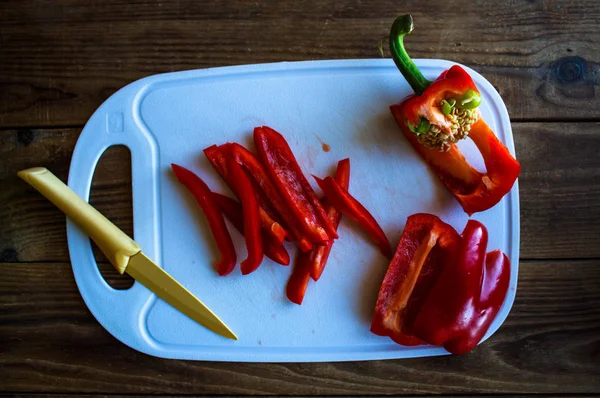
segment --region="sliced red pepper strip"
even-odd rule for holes
[[[231,180],[230,171],[227,164],[229,158],[233,157],[232,148],[233,144],[227,143],[218,147],[214,145],[204,149],[205,154],[215,169],[223,179],[231,188],[233,184]],[[274,211],[268,207],[270,205],[259,196],[260,204],[259,210],[261,226],[272,238],[281,244],[288,233],[282,225],[278,221],[273,218]]]
[[[289,300],[299,305],[302,303],[309,281],[309,275],[315,282],[319,279],[325,267],[334,241],[330,240],[323,245],[315,245],[312,250],[305,252],[299,252],[296,258],[294,268],[287,285],[286,290],[286,294]],[[345,159],[338,162],[335,177],[336,181],[342,186],[347,189],[349,185],[350,171],[350,163],[349,159]],[[333,225],[337,230],[341,217],[341,213],[328,203],[324,197],[322,202]]]
[[[339,161],[337,165],[336,171],[334,177],[335,181],[343,188],[347,190],[349,189],[350,175],[350,159],[346,158]],[[341,217],[341,214],[338,215]]]
[[[410,15],[398,17],[392,26],[390,37],[390,46],[395,63],[415,92],[400,103],[390,107],[392,113],[407,139],[413,147],[430,166],[447,188],[456,197],[466,214],[484,211],[496,205],[511,189],[520,173],[520,165],[485,122],[477,108],[481,101],[481,95],[470,75],[461,67],[456,65],[445,71],[433,82],[427,81],[406,52],[403,43],[404,36],[413,30],[413,21]],[[469,164],[456,145],[457,141],[467,137],[471,138],[481,153],[486,167],[486,173],[480,173]]]
[[[312,243],[322,243],[338,237],[335,229],[331,224],[323,207],[314,191],[306,179],[293,153],[285,139],[280,133],[267,126],[254,128],[254,141],[260,158],[269,176],[294,217],[295,224]]]
[[[368,210],[345,189],[331,177],[327,177],[323,180],[315,176],[313,176],[325,194],[328,201],[343,214],[347,216],[358,224],[369,234],[371,238],[378,246],[383,255],[389,258],[392,251],[389,241],[378,223]]]
[[[189,170],[176,164],[171,164],[173,170],[180,183],[182,183],[193,195],[200,206],[206,218],[221,255],[221,257],[216,263],[217,271],[219,275],[227,275],[234,269],[237,259],[235,249],[231,237],[227,228],[222,214],[219,208],[212,198],[210,189],[202,179]]]
[[[232,184],[232,188],[241,201],[243,210],[244,220],[244,233],[248,254],[246,259],[242,261],[240,266],[242,274],[246,275],[254,271],[260,266],[264,254],[263,250],[260,219],[258,199],[249,178],[234,158],[229,158],[227,164],[230,174]]]
[[[224,195],[214,192],[212,193],[213,198],[225,216],[242,235],[244,235],[244,222],[242,205],[234,199]],[[276,263],[287,266],[290,262],[290,256],[284,246],[273,240],[271,236],[262,231],[264,254]]]
[[[264,196],[261,199],[261,204],[270,204],[265,206],[266,209],[273,208],[279,217],[283,220],[284,224],[292,233],[292,239],[298,240],[301,250],[305,251],[310,249],[312,245],[302,234],[300,230],[296,227],[293,217],[274,184],[269,177],[265,169],[258,159],[246,148],[236,143],[232,143],[231,148],[232,152],[238,163],[246,169],[249,175],[256,183],[260,188],[259,192]]]
[[[473,321],[479,317],[479,299],[484,268],[488,238],[487,230],[483,224],[474,220],[469,220],[463,232],[461,241],[454,257],[455,261],[451,267],[445,267],[422,306],[411,329],[414,334],[427,343],[433,345],[441,345],[450,340],[455,339],[467,333]]]
[[[322,245],[317,245],[307,252],[299,252],[296,258],[294,267],[286,288],[286,295],[290,301],[299,305],[302,304],[308,285],[308,281],[309,275],[315,282],[321,277],[333,245],[333,239]],[[335,174],[335,178],[337,182],[347,189],[350,182],[350,159],[344,159],[339,161]],[[323,198],[322,202],[333,225],[337,229],[342,215]]]
[[[300,237],[302,238],[298,239],[298,245],[301,251],[305,252],[310,250],[315,246],[305,237]]]
[[[323,244],[315,245],[311,251],[305,253],[306,257],[305,261],[309,263],[308,271],[311,277],[314,281],[318,281],[322,274],[324,270],[326,264],[334,242],[335,241],[331,240]]]
[[[436,282],[442,271],[452,259],[461,238],[459,234],[449,225],[440,220],[437,216],[423,213],[418,213],[408,217],[405,227],[396,250],[380,288],[370,330],[375,334],[389,337],[398,344],[409,346],[422,344],[422,340],[414,335],[410,328],[430,290]]]
[[[310,277],[311,269],[313,262],[311,258],[313,251],[316,249],[314,248],[307,252],[298,251],[291,275],[286,286],[286,297],[292,302],[296,304],[301,305],[307,289]]]
[[[334,241],[331,240],[323,245],[316,246],[312,251],[311,259],[312,263],[311,270],[311,278],[317,282],[322,274],[329,256]],[[338,162],[338,163],[334,179],[344,189],[348,190],[350,177],[350,163],[349,159],[344,159]],[[333,226],[337,230],[340,223],[342,214],[334,206],[329,203],[325,197],[321,201]]]
[[[477,309],[479,316],[471,318],[471,322],[466,327],[466,331],[460,336],[452,340],[445,342],[444,347],[447,351],[456,354],[462,354],[470,351],[478,344],[487,332],[492,322],[495,318],[504,302],[509,287],[510,279],[510,261],[507,256],[498,250],[487,253],[485,267]]]

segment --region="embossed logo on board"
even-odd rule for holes
[[[123,131],[123,124],[124,126],[123,117],[123,113],[119,112],[115,112],[113,113],[107,114],[107,130],[109,134],[112,133],[122,133]]]

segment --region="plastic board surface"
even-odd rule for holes
[[[311,281],[301,307],[291,303],[284,296],[295,254],[294,245],[289,245],[292,264],[285,268],[266,259],[257,272],[242,277],[238,267],[228,276],[219,278],[212,265],[219,254],[197,203],[172,174],[169,163],[176,163],[195,171],[214,191],[231,194],[201,151],[210,145],[237,141],[253,150],[252,129],[265,124],[284,134],[306,175],[331,176],[339,159],[351,158],[350,192],[362,202],[380,222],[395,250],[407,217],[416,212],[433,212],[461,232],[469,218],[404,138],[388,108],[412,92],[391,60],[338,60],[235,66],[155,75],[130,84],[111,96],[90,118],[77,143],[72,159],[68,185],[77,193],[88,200],[92,175],[102,153],[112,145],[126,145],[132,152],[134,236],[144,252],[211,308],[239,337],[238,341],[227,340],[201,327],[156,297],[138,282],[127,290],[113,290],[103,279],[94,260],[89,239],[69,220],[68,241],[74,274],[82,296],[94,316],[115,337],[132,348],[154,356],[198,360],[269,362],[339,361],[416,357],[448,354],[441,347],[401,347],[385,337],[374,336],[369,330],[376,297],[389,262],[354,224],[344,217],[325,272],[317,284]],[[483,222],[489,230],[489,251],[498,248],[509,256],[512,266],[510,289],[504,304],[485,338],[495,332],[505,319],[514,301],[518,271],[519,237],[519,207],[517,184],[496,207],[472,217]],[[465,68],[473,77],[483,96],[482,116],[514,155],[513,139],[507,109],[493,86],[475,71]],[[432,79],[455,63],[439,60],[415,60],[427,78]],[[482,161],[469,139],[459,145],[473,163],[482,167]],[[243,238],[231,228],[239,260],[246,258]]]

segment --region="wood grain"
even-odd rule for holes
[[[137,395],[141,394],[174,395],[334,395],[443,394],[447,395],[536,394],[585,396],[600,393],[600,145],[600,5],[597,0],[513,0],[505,2],[464,0],[340,1],[329,0],[233,1],[181,0],[169,2],[142,0],[92,2],[80,0],[5,0],[0,3],[0,289],[0,394],[23,396]],[[141,354],[120,343],[98,324],[83,302],[73,279],[67,248],[64,216],[38,193],[15,176],[18,170],[43,164],[66,182],[72,151],[82,127],[96,108],[118,89],[135,80],[158,73],[241,64],[328,59],[379,58],[377,42],[386,35],[395,16],[411,12],[415,19],[415,32],[406,39],[408,52],[415,58],[443,58],[468,65],[488,79],[502,95],[512,120],[517,156],[520,162],[521,259],[517,298],[507,321],[493,337],[468,355],[405,360],[301,364],[266,364],[169,361]],[[93,182],[90,202],[128,234],[132,234],[130,154],[127,148],[112,148],[102,157]],[[100,252],[94,249],[102,273],[110,285],[121,290],[131,286],[132,279],[118,275]]]
[[[597,120],[600,109],[598,93],[600,66],[600,11],[595,0],[562,1],[554,0],[512,1],[501,7],[497,2],[464,0],[427,2],[410,0],[397,4],[382,0],[366,2],[342,2],[327,0],[261,2],[229,1],[214,7],[207,1],[154,2],[150,1],[112,2],[88,2],[81,0],[66,0],[54,2],[13,0],[0,2],[0,46],[4,55],[0,67],[0,126],[49,126],[82,125],[99,105],[119,88],[140,78],[157,73],[241,64],[322,59],[378,58],[377,41],[387,34],[395,17],[406,12],[415,15],[416,30],[407,40],[407,48],[414,57],[447,59],[472,66],[495,85],[506,102],[512,119],[521,121],[587,118]]]
[[[522,175],[519,181],[521,214],[521,258],[585,258],[600,257],[600,206],[600,155],[600,123],[559,123],[551,124],[529,123],[515,123],[513,127],[517,156],[522,164]],[[48,130],[13,130],[0,133],[4,138],[0,143],[0,218],[4,220],[0,235],[1,262],[68,262],[64,216],[32,188],[16,177],[17,170],[38,165],[46,165],[66,182],[71,154],[80,129],[52,129]],[[91,198],[92,204],[127,233],[132,233],[130,156],[127,149],[110,149],[102,158],[94,179]]]
[[[531,396],[547,398],[566,398],[570,397],[579,398],[586,398],[597,397],[597,394],[541,394],[506,394],[496,395],[494,396],[505,398],[513,397],[518,398]],[[57,398],[79,396],[79,394],[66,394],[62,393],[56,394],[48,394],[44,393],[38,394],[29,393],[25,394],[17,393],[10,393],[3,396],[21,398],[31,398],[35,397],[42,398]],[[167,395],[171,398],[182,398],[203,397],[207,395],[193,394],[183,395],[178,394],[174,395]],[[300,398],[312,397],[316,398],[325,397],[331,397],[331,395],[299,395],[301,396],[294,396]],[[242,397],[250,397],[256,395],[245,395],[218,395],[225,398]],[[450,394],[444,394],[443,397],[448,398],[464,398],[464,395]],[[372,394],[370,395],[355,395],[356,398],[389,396]],[[132,395],[115,394],[111,394],[110,398],[122,398],[129,397]],[[414,395],[402,395],[406,397],[420,397],[424,395]],[[288,397],[285,395],[268,395],[271,397]],[[98,396],[94,394],[83,395],[86,396]]]
[[[6,392],[32,392],[152,394],[351,394],[526,393],[592,393],[600,390],[600,303],[600,260],[578,261],[523,261],[520,265],[517,299],[507,320],[494,336],[467,355],[405,360],[299,364],[269,364],[201,362],[165,360],[138,353],[117,341],[102,328],[90,314],[75,286],[70,265],[65,263],[35,264],[6,263],[0,265],[0,377]]]
[[[600,186],[595,183],[600,177],[600,123],[555,124],[525,123],[527,124],[513,124],[516,154],[522,166],[522,173],[519,179],[521,223],[521,257],[526,258],[565,258],[600,257],[600,234],[595,225],[600,219]],[[593,237],[588,241],[588,235]]]
[[[0,217],[4,217],[4,227],[0,234],[0,251],[3,261],[68,261],[68,250],[66,244],[66,227],[64,215],[35,190],[18,178],[16,174],[19,170],[36,166],[45,166],[66,184],[71,156],[81,129],[33,130],[25,129],[2,133],[3,139],[0,143],[0,183],[3,188],[0,192]],[[95,173],[92,186],[91,203],[127,234],[133,235],[132,221],[130,152],[125,146],[110,147],[101,158]]]

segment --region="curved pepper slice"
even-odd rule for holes
[[[262,241],[258,200],[253,187],[248,177],[234,158],[230,158],[227,165],[229,169],[233,190],[241,200],[244,217],[244,235],[248,253],[246,259],[241,262],[240,266],[242,274],[246,275],[257,269],[260,265],[264,256]]]
[[[403,44],[404,36],[413,30],[413,21],[410,15],[398,17],[392,26],[390,38],[390,46],[395,63],[415,92],[400,103],[392,105],[390,109],[405,136],[414,148],[429,165],[448,189],[456,197],[466,214],[484,211],[496,205],[512,188],[520,173],[520,165],[485,122],[477,109],[481,102],[481,96],[473,80],[465,70],[456,64],[444,72],[432,83],[424,77],[407,54]],[[486,173],[479,172],[470,165],[457,147],[456,142],[467,137],[471,138],[482,155],[486,168]]]
[[[315,245],[310,251],[298,253],[293,270],[286,287],[286,295],[291,302],[301,305],[309,282],[309,275],[315,282],[319,279],[324,269],[333,245],[333,239],[322,245]],[[350,163],[349,159],[344,159],[339,162],[335,174],[335,180],[346,189],[348,190],[350,174]],[[329,204],[324,197],[322,202],[330,220],[336,229],[339,225],[341,218],[341,213],[333,206]]]
[[[376,220],[368,210],[345,189],[331,177],[327,177],[323,179],[313,176],[325,194],[328,201],[330,201],[335,208],[348,217],[360,225],[370,236],[373,241],[378,245],[380,250],[383,255],[389,258],[392,250],[388,239]]]
[[[257,192],[263,196],[260,199],[261,203],[269,203],[274,209],[277,214],[284,222],[285,227],[289,228],[293,234],[292,239],[297,240],[301,250],[305,251],[310,249],[312,245],[302,234],[300,230],[296,227],[293,217],[274,184],[269,178],[265,169],[258,159],[246,148],[236,143],[231,143],[231,150],[234,157],[247,171],[250,177],[255,181],[259,188]],[[264,208],[269,209],[269,204]],[[285,234],[289,235],[288,230]]]
[[[487,170],[485,174],[481,174],[479,182],[475,188],[468,193],[462,194],[457,192],[456,197],[465,211],[468,215],[486,210],[492,207],[496,204],[511,190],[513,185],[520,173],[520,165],[512,156],[508,150],[500,141],[491,130],[484,120],[480,118],[471,127],[470,137],[477,147],[483,158]]]
[[[171,164],[173,170],[180,183],[182,183],[193,195],[200,206],[207,220],[220,252],[221,257],[216,263],[217,271],[219,275],[227,275],[234,269],[237,259],[233,243],[222,214],[219,208],[212,198],[210,189],[202,179],[189,170],[175,164]]]
[[[427,343],[434,345],[443,345],[445,349],[454,354],[461,354],[472,350],[482,339],[503,303],[508,290],[510,279],[510,261],[499,249],[486,254],[487,232],[485,226],[474,220],[470,220],[463,231],[461,244],[458,250],[455,266],[446,268],[431,291],[412,327],[413,332]]]
[[[445,267],[422,306],[411,330],[428,344],[441,345],[462,335],[469,329],[473,320],[479,316],[479,299],[488,239],[487,229],[479,221],[469,220],[462,234],[462,239],[454,256],[455,260],[452,267]]]
[[[311,257],[311,277],[314,281],[318,281],[323,272],[331,250],[333,245],[333,240],[330,241],[313,249]],[[349,190],[350,170],[350,160],[347,158],[338,162],[338,163],[334,179],[340,186],[346,190]],[[341,220],[342,213],[325,198],[321,200],[331,223],[337,231],[339,225]]]
[[[509,287],[510,279],[510,262],[507,256],[498,250],[487,253],[483,278],[481,285],[481,291],[477,307],[478,313],[478,317],[472,317],[463,334],[451,340],[447,341],[444,345],[445,349],[452,353],[459,354],[466,353],[475,347],[482,339],[498,313],[504,301]]]
[[[371,329],[373,333],[386,336],[403,345],[416,345],[420,344],[443,345],[450,353],[461,354],[470,351],[480,342],[498,313],[506,297],[510,279],[510,260],[498,250],[486,254],[488,239],[487,228],[478,221],[469,220],[460,237],[453,228],[432,215],[417,214],[409,218],[394,257],[381,287]]]
[[[422,304],[427,298],[429,291],[436,282],[442,271],[446,267],[453,261],[453,256],[460,241],[460,235],[449,225],[440,220],[437,216],[423,213],[418,213],[408,217],[405,227],[396,250],[380,288],[370,331],[381,336],[387,336],[400,345],[413,346],[423,344],[421,339],[413,334],[410,327],[419,313]]]
[[[212,194],[213,199],[225,216],[242,235],[244,235],[244,219],[242,206],[236,200],[224,195],[214,192]],[[280,244],[263,231],[263,246],[265,255],[276,263],[286,266],[290,264],[290,258],[289,254],[283,245]]]
[[[275,185],[294,217],[295,224],[311,243],[322,243],[338,237],[336,232],[316,194],[306,179],[293,153],[285,139],[280,133],[266,126],[254,128],[254,142],[261,160],[269,176]]]
[[[292,272],[286,286],[286,295],[289,300],[294,303],[300,305],[302,304],[308,285],[310,277],[310,268],[311,264],[310,257],[312,250],[308,252],[298,252]]]
[[[227,164],[229,158],[233,157],[232,148],[233,144],[229,143],[219,146],[213,145],[204,149],[204,153],[215,169],[232,190],[233,184],[231,178],[229,168]],[[262,196],[259,196],[260,205],[259,210],[260,219],[262,228],[273,238],[280,243],[282,244],[287,234],[287,232],[284,227],[273,217],[274,211],[269,206],[268,202],[263,200]]]

